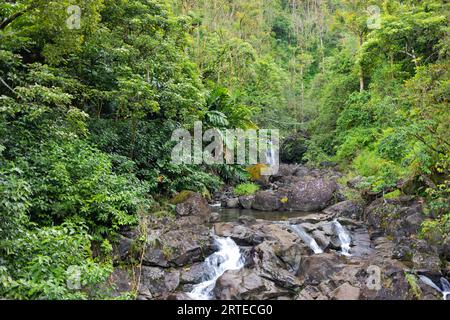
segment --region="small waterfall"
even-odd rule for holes
[[[208,274],[205,275],[206,280],[203,282],[194,286],[193,290],[187,295],[194,300],[208,300],[212,299],[213,291],[217,280],[227,271],[236,270],[240,270],[244,265],[240,250],[236,243],[230,238],[216,238],[215,241],[219,249],[219,250],[210,256],[205,260],[205,264]]]
[[[315,239],[308,235],[307,233],[301,226],[297,225],[291,225],[290,227],[314,252],[315,254],[319,254],[323,253],[323,251],[319,246],[315,240]]]
[[[449,281],[445,278],[441,278],[440,280],[442,287],[442,289],[437,286],[432,280],[427,277],[423,275],[420,275],[419,277],[421,281],[434,289],[439,292],[443,294],[443,300],[447,300],[447,299],[450,295],[450,285]]]
[[[335,234],[337,235],[340,241],[341,245],[341,252],[343,255],[350,256],[351,237],[344,227],[340,224],[338,220],[337,219],[333,221],[333,222]]]
[[[269,141],[268,144],[269,144],[269,148],[267,149],[266,160],[266,164],[270,166],[272,166],[276,165],[275,156],[274,157],[274,152],[273,148],[274,148],[272,141]]]

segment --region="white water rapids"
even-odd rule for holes
[[[313,238],[307,234],[307,233],[301,226],[297,225],[290,225],[291,228],[314,252],[315,254],[319,254],[323,253],[323,251],[317,243],[314,238]]]
[[[230,238],[216,238],[215,241],[219,250],[210,256],[204,261],[207,272],[205,276],[206,280],[199,284],[195,285],[192,291],[188,295],[191,299],[198,300],[209,300],[213,298],[213,291],[217,281],[226,271],[239,270],[244,266],[244,264],[238,245]]]
[[[420,275],[419,277],[422,282],[423,282],[434,289],[439,292],[443,295],[443,300],[447,300],[447,299],[450,295],[450,282],[445,278],[441,278],[440,280],[442,288],[442,289],[437,286],[432,280],[427,277],[423,275]]]
[[[350,256],[351,254],[350,255],[351,238],[349,234],[345,229],[339,222],[338,220],[334,220],[333,223],[335,230],[335,232],[339,239],[341,244],[341,252],[343,255]]]

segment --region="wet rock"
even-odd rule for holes
[[[363,206],[353,201],[344,201],[336,204],[328,208],[323,211],[324,213],[329,214],[336,218],[341,217],[345,217],[350,218],[355,220],[359,220],[362,218],[363,210]]]
[[[255,248],[254,258],[255,264],[258,270],[258,274],[265,278],[270,280],[275,283],[279,287],[284,288],[290,290],[295,290],[300,287],[301,283],[293,274],[288,271],[284,262],[279,258],[275,252],[273,244],[269,242],[265,242]]]
[[[256,193],[254,203],[253,201],[252,207],[253,209],[263,211],[277,211],[281,206],[281,202],[279,197],[276,192],[270,191],[260,191]]]
[[[328,248],[330,244],[330,238],[326,236],[325,232],[318,230],[316,230],[312,232],[313,239],[314,238],[320,247],[324,250]]]
[[[214,225],[215,234],[220,237],[229,237],[233,239],[238,245],[247,246],[253,246],[261,243],[264,241],[265,235],[260,232],[249,227],[241,224],[233,223],[220,223]]]
[[[238,218],[238,222],[241,224],[246,225],[248,226],[253,224],[256,223],[256,219],[254,217],[243,215]]]
[[[333,300],[359,300],[360,296],[360,289],[356,287],[352,286],[348,283],[344,283],[344,284],[340,286],[331,293],[330,296]]]
[[[308,223],[315,225],[316,223],[318,227],[320,227],[324,224],[330,223],[327,220],[331,218],[330,216],[323,214],[317,214],[311,213],[313,214],[308,214],[304,216],[289,219],[289,223],[295,225],[299,224]]]
[[[180,283],[184,285],[185,284],[197,284],[203,281],[204,275],[206,274],[207,270],[207,269],[204,263],[196,263],[192,265],[193,266],[183,268],[180,275]]]
[[[221,217],[219,213],[215,212],[211,213],[209,220],[210,223],[215,223],[220,221],[221,219]]]
[[[242,208],[247,209],[251,209],[255,200],[255,196],[243,196],[239,197],[239,202]]]
[[[239,206],[240,201],[239,198],[230,198],[226,200],[226,207],[228,208],[235,209],[233,208],[238,208]]]
[[[304,230],[308,232],[308,233],[313,231],[317,229],[318,227],[318,225],[317,224],[307,223],[303,223],[299,225],[304,229]]]
[[[274,283],[262,277],[253,270],[247,269],[243,269],[239,271],[229,271],[224,273],[217,281],[214,291],[216,298],[220,300],[263,300],[274,299],[285,296],[290,294],[290,292],[277,287]]]

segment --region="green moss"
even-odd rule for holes
[[[402,194],[400,190],[395,190],[397,191],[394,191],[385,195],[384,198],[387,199],[394,199],[400,197]]]
[[[420,300],[422,295],[422,293],[421,289],[417,283],[416,277],[412,274],[405,273],[405,278],[409,285],[412,295],[418,300]]]
[[[163,247],[161,251],[166,259],[170,259],[172,257],[173,253],[173,249],[170,247],[166,245],[163,245]]]
[[[170,203],[176,205],[182,203],[188,199],[193,193],[193,192],[188,190],[184,190],[179,193],[171,199]]]
[[[259,186],[253,183],[245,183],[239,185],[234,188],[234,194],[237,196],[247,196],[254,195],[260,188]]]

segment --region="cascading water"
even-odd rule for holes
[[[334,230],[340,241],[341,245],[341,252],[343,255],[350,256],[351,254],[350,255],[351,238],[349,234],[345,229],[339,222],[337,219],[333,221]]]
[[[315,240],[315,239],[308,235],[307,233],[301,226],[297,225],[291,225],[290,227],[314,252],[315,254],[319,254],[323,253],[323,251],[319,246]]]
[[[212,295],[216,282],[226,271],[239,270],[244,266],[244,264],[238,245],[230,238],[216,238],[215,241],[219,249],[219,250],[210,256],[205,261],[205,268],[208,272],[205,276],[206,280],[199,284],[195,285],[192,291],[188,293],[189,297],[195,300],[208,300],[212,299]]]
[[[421,281],[434,289],[439,292],[443,294],[443,300],[447,300],[447,299],[450,295],[450,282],[445,278],[441,278],[440,280],[442,287],[442,289],[437,286],[431,279],[423,275],[420,275],[419,277]]]
[[[266,160],[266,164],[268,164],[270,166],[274,166],[276,164],[274,152],[274,147],[272,141],[269,141],[268,144],[269,144],[269,148],[267,149]]]

